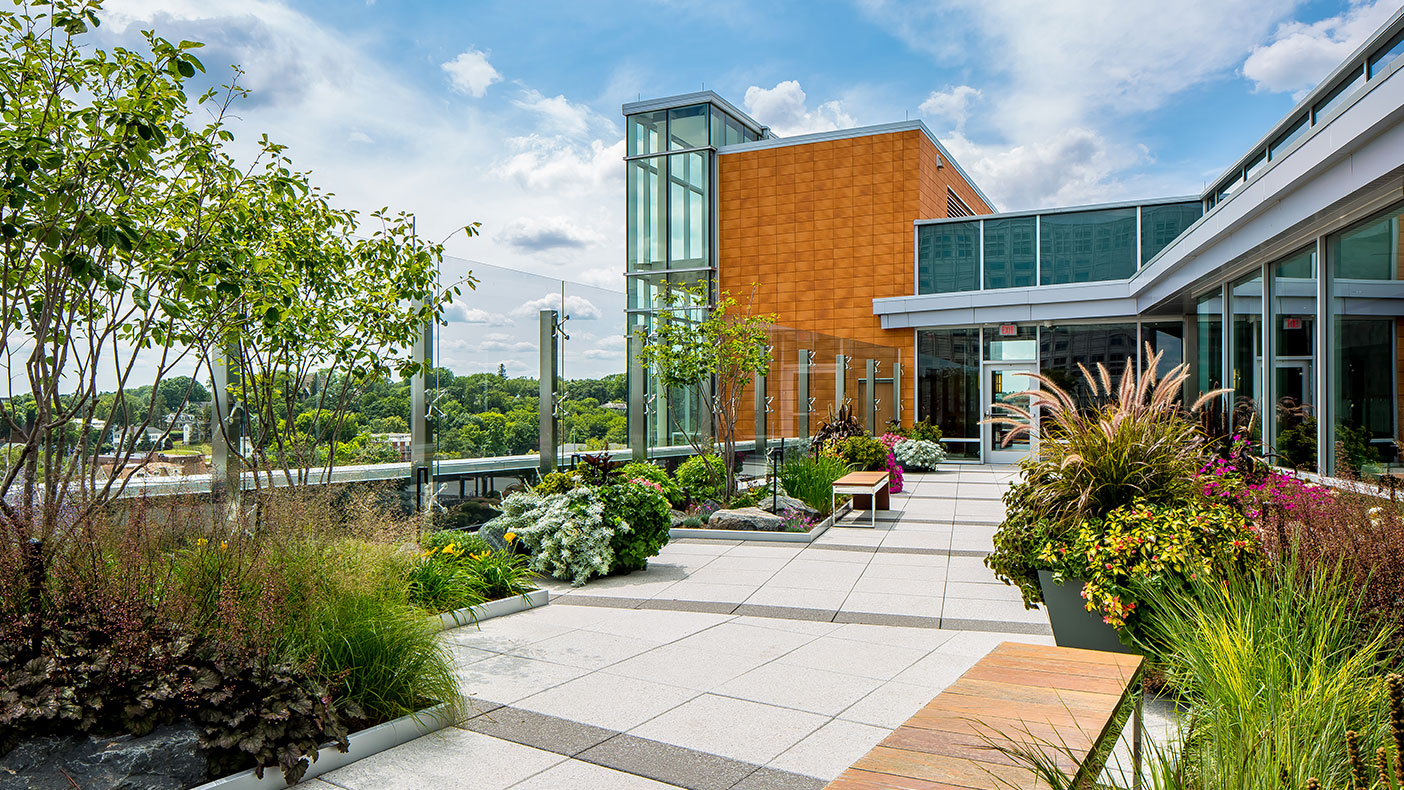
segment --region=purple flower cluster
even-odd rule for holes
[[[900,493],[903,489],[904,473],[902,468],[897,462],[893,453],[890,450],[887,456],[887,470],[889,474],[889,493]]]

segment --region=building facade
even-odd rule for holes
[[[920,124],[900,124],[790,139],[767,136],[715,148],[711,263],[713,285],[734,291],[761,282],[762,304],[786,325],[893,349],[906,374],[898,378],[902,420],[931,419],[942,427],[952,458],[991,462],[1014,460],[1030,450],[985,421],[999,403],[1028,388],[1035,372],[1077,390],[1080,367],[1102,362],[1116,374],[1160,351],[1163,369],[1189,362],[1194,392],[1231,388],[1225,403],[1242,429],[1283,464],[1334,474],[1348,468],[1382,470],[1400,461],[1404,364],[1404,74],[1404,15],[1401,10],[1199,196],[1000,214]]]

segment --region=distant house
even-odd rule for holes
[[[373,441],[389,444],[399,452],[401,461],[409,461],[411,456],[412,433],[376,433],[369,434],[369,438]]]
[[[627,411],[627,404],[614,401],[613,401],[600,405],[600,408],[621,414],[625,414]]]

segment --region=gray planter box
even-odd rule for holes
[[[1057,646],[1125,653],[1136,652],[1120,642],[1116,629],[1105,623],[1100,615],[1087,611],[1081,593],[1084,581],[1072,579],[1065,585],[1054,584],[1051,572],[1039,569],[1038,574],[1045,607]]]
[[[431,617],[431,621],[437,622],[439,630],[446,630],[505,615],[512,614],[532,608],[546,605],[549,601],[549,592],[544,589],[537,589],[522,595],[487,602],[476,606],[463,608]]]

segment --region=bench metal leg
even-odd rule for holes
[[[1133,790],[1140,790],[1142,782],[1142,750],[1143,728],[1143,703],[1144,689],[1142,688],[1136,695],[1133,716],[1132,752],[1133,766]]]

